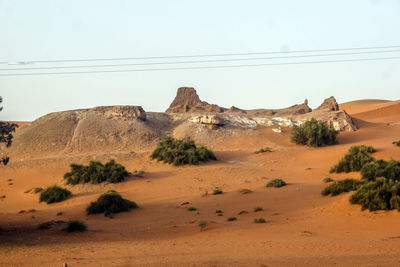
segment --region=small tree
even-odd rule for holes
[[[328,125],[326,122],[318,121],[314,118],[312,118],[299,126],[294,126],[291,133],[291,138],[292,142],[299,144],[317,147],[328,145],[333,145],[338,143],[337,137],[338,131],[334,130],[333,124]]]
[[[6,147],[10,147],[12,143],[13,138],[13,134],[18,126],[18,125],[14,123],[0,122],[0,144],[4,143]],[[1,152],[0,164],[7,165],[9,161],[9,157],[2,153]],[[0,97],[0,103],[2,103],[2,97]],[[0,111],[4,108],[0,107]]]

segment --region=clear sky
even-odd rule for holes
[[[0,62],[66,59],[134,57],[258,52],[400,45],[400,0],[290,0],[204,0],[200,1],[188,0],[112,0],[0,0]],[[195,87],[202,100],[228,107],[234,105],[244,109],[259,108],[277,108],[299,103],[308,98],[311,107],[317,107],[324,98],[334,95],[339,102],[365,98],[400,99],[400,59],[393,60],[358,62],[215,69],[88,74],[28,76],[0,76],[0,94],[3,98],[4,109],[0,114],[1,120],[32,120],[49,112],[105,105],[141,105],[147,111],[164,111],[175,96],[177,88],[183,86]],[[383,56],[400,56],[400,52],[394,52]],[[14,65],[2,64],[0,68],[6,68]],[[25,66],[34,67],[39,65],[31,64]]]

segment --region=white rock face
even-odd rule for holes
[[[274,117],[272,118],[254,118],[254,119],[259,125],[270,126],[277,125],[281,126],[285,126],[292,127],[296,125],[297,126],[301,125],[303,123],[302,121],[298,121],[286,118],[278,117]]]
[[[224,119],[218,116],[214,115],[205,115],[203,116],[196,116],[189,119],[190,122],[202,124],[219,125],[223,125],[224,123]]]
[[[255,128],[258,126],[277,126],[290,127],[299,126],[309,119],[313,117],[313,115],[317,115],[318,120],[326,121],[329,125],[331,122],[337,131],[355,131],[357,129],[353,122],[351,117],[344,111],[334,111],[326,112],[320,111],[315,114],[311,113],[301,116],[298,120],[282,117],[259,117],[251,118],[243,114],[233,114],[203,115],[194,116],[189,118],[189,122],[205,125],[212,129],[216,129],[221,126],[228,127]],[[280,128],[274,128],[279,130]]]
[[[282,128],[280,127],[278,128],[273,128],[272,131],[276,133],[282,133]]]

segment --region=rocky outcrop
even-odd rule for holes
[[[340,111],[332,112],[329,119],[327,119],[328,124],[332,123],[336,131],[354,131],[358,130],[352,118],[346,111],[342,110]]]
[[[194,123],[203,124],[207,126],[212,129],[215,129],[219,127],[217,126],[222,126],[224,123],[224,119],[216,115],[203,115],[201,116],[196,116],[189,119],[189,121]]]
[[[315,110],[324,110],[337,111],[339,110],[339,106],[336,100],[333,96],[332,96],[324,100],[324,102]]]
[[[144,121],[146,120],[146,113],[142,107],[140,106],[99,106],[101,107],[96,107],[89,110],[100,114],[109,119],[113,118],[114,119],[128,120],[137,119]]]
[[[195,89],[191,87],[182,87],[178,89],[177,94],[175,98],[166,111],[168,113],[175,113],[198,112],[207,112],[220,113],[225,110],[217,105],[211,104],[204,101],[201,101]]]
[[[236,114],[246,114],[248,113],[244,110],[238,108],[234,106],[232,106],[232,107],[225,111],[225,113]]]

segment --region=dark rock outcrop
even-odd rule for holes
[[[125,120],[138,119],[144,121],[146,120],[146,113],[142,107],[140,106],[99,106],[101,107],[96,107],[89,110],[95,112],[95,113],[99,113],[107,118],[120,119]]]
[[[238,114],[246,114],[248,113],[244,110],[238,108],[234,106],[232,106],[232,107],[225,111],[225,113]]]
[[[324,110],[337,111],[339,110],[339,106],[336,100],[333,96],[332,96],[324,100],[324,102],[315,110]]]
[[[209,112],[220,113],[225,110],[217,105],[211,104],[204,101],[201,101],[195,89],[191,87],[182,87],[178,89],[177,94],[175,98],[166,111],[168,113],[175,113],[198,112]]]

